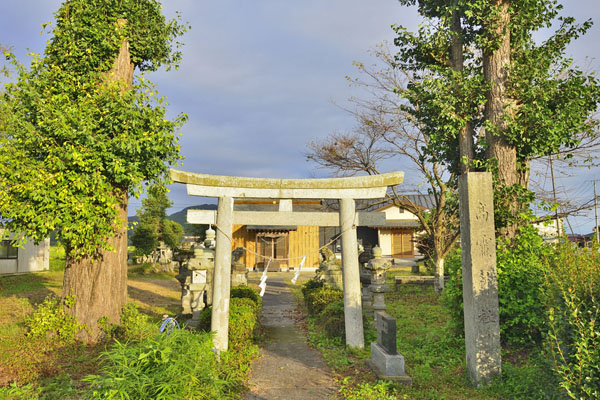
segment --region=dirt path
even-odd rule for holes
[[[262,322],[265,329],[266,343],[261,346],[261,358],[254,362],[250,381],[250,391],[245,400],[303,400],[336,398],[337,387],[328,368],[317,351],[308,347],[304,336],[292,318],[295,307],[294,299],[285,281],[283,276],[269,275],[266,292],[263,298],[263,311]]]

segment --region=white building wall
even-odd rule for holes
[[[408,211],[397,207],[390,207],[382,211],[386,214],[386,219],[389,220],[418,220],[418,219],[415,215]]]
[[[381,248],[382,252],[382,256],[391,256],[392,252],[392,239],[391,230],[378,229],[378,233],[379,247]]]
[[[49,270],[49,258],[50,240],[46,239],[38,245],[36,245],[31,241],[27,241],[22,247],[18,248],[18,252],[17,259],[0,259],[0,274],[11,274],[36,272]]]

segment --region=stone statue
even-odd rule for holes
[[[332,251],[327,247],[322,247],[320,252],[323,259],[316,273],[315,279],[324,281],[325,285],[342,290],[343,284],[341,266],[340,262]]]

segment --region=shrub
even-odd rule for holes
[[[343,301],[343,293],[341,290],[335,289],[325,286],[315,289],[309,291],[305,298],[306,303],[308,311],[311,315],[317,315],[321,313],[325,308],[328,304],[338,301]]]
[[[231,289],[230,295],[231,299],[230,308],[230,328],[231,330],[232,318],[238,318],[238,310],[232,310],[233,305],[243,304],[252,306],[254,315],[257,323],[255,328],[258,326],[259,315],[262,308],[262,299],[256,290],[246,286],[239,286]],[[200,315],[199,319],[198,330],[209,331],[211,327],[211,322],[212,306],[208,306],[203,309]],[[246,299],[251,300],[251,303],[245,302],[239,302],[238,299]]]
[[[579,249],[564,243],[548,261],[549,267],[546,281],[548,297],[550,330],[546,345],[553,357],[555,369],[559,376],[561,388],[573,399],[600,398],[600,331],[598,327],[600,320],[600,246],[589,249]]]
[[[104,363],[100,371],[102,375],[90,375],[83,379],[90,384],[90,398],[97,399],[130,398],[135,399],[211,399],[222,398],[225,383],[219,377],[215,355],[212,351],[212,338],[210,334],[202,333],[194,333],[183,329],[173,331],[169,334],[162,334],[152,339],[145,339],[135,343],[125,344],[118,342],[109,350],[103,354]]]
[[[256,303],[248,298],[232,298],[230,303],[229,326],[229,345],[231,348],[238,349],[252,342],[255,331],[258,326],[258,313]]]
[[[520,345],[541,343],[542,335],[547,329],[546,310],[544,300],[543,285],[545,272],[547,267],[544,261],[553,251],[552,247],[545,244],[533,227],[528,226],[520,228],[519,235],[511,247],[504,243],[499,243],[497,249],[498,291],[501,338],[506,342]],[[447,269],[450,275],[450,279],[445,290],[444,298],[451,311],[453,323],[459,332],[463,331],[464,324],[462,282],[462,269],[459,250],[448,257]]]
[[[344,305],[343,301],[334,301],[326,306],[318,316],[318,323],[323,329],[326,335],[331,338],[338,337],[344,338],[345,334],[345,326]]]
[[[100,329],[106,334],[108,338],[114,338],[123,341],[145,339],[157,334],[158,330],[156,324],[152,323],[150,319],[147,315],[140,313],[137,304],[130,302],[123,307],[120,319],[120,325],[111,324],[105,317],[99,320]]]
[[[258,353],[258,347],[252,342],[259,324],[260,306],[252,300],[254,289],[247,288],[240,290],[231,289],[236,296],[248,296],[231,298],[229,318],[229,334],[228,351],[221,354],[221,361],[218,366],[219,375],[228,382],[226,389],[227,393],[236,393],[244,390],[249,375],[251,362]],[[200,315],[198,329],[210,330],[212,306],[204,309]]]
[[[27,336],[40,338],[47,337],[57,337],[67,342],[74,341],[77,330],[83,327],[76,322],[75,318],[68,313],[67,309],[74,305],[75,301],[74,296],[69,296],[61,301],[56,295],[50,295],[38,307],[33,313],[25,318],[25,323],[28,329]]]
[[[304,283],[301,290],[303,295],[305,299],[311,291],[321,288],[324,286],[324,282],[321,280],[314,278],[312,278]]]
[[[230,296],[232,298],[247,298],[252,300],[258,307],[260,310],[262,307],[262,299],[257,291],[247,286],[239,286],[231,289]]]

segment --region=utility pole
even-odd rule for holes
[[[555,181],[553,164],[552,157],[553,156],[549,155],[549,159],[551,174],[552,181],[553,195],[553,200],[555,204],[556,207],[555,214],[556,221],[557,237],[560,243],[561,231],[559,222],[558,209]]]

